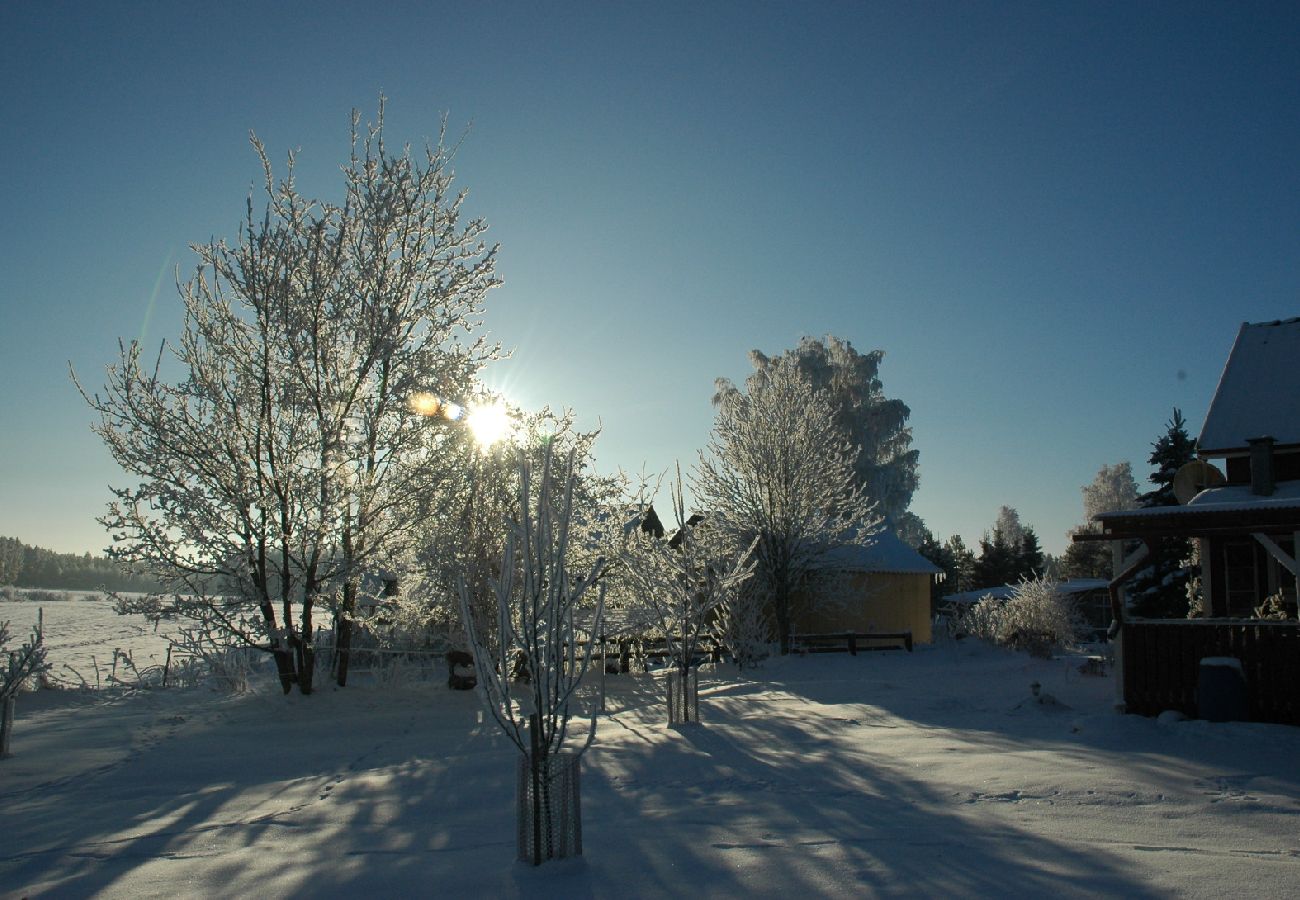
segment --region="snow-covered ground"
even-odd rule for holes
[[[50,676],[58,683],[77,685],[83,681],[92,686],[106,684],[115,670],[114,653],[118,650],[128,653],[138,669],[163,664],[167,659],[168,635],[173,623],[163,621],[157,629],[142,616],[116,614],[113,601],[102,593],[85,591],[46,591],[38,592],[66,598],[58,601],[0,600],[0,622],[10,622],[11,642],[15,647],[28,639],[39,613],[43,613],[45,642],[51,667]],[[129,679],[130,673],[123,670],[116,673]]]
[[[268,684],[242,696],[168,690],[119,695],[43,692],[20,696],[11,758],[0,763],[0,896],[228,896],[758,896],[1293,896],[1300,881],[1300,729],[1277,725],[1168,722],[1114,714],[1111,678],[1083,675],[1064,661],[1041,661],[965,642],[904,651],[772,660],[751,679],[721,667],[701,680],[702,727],[667,728],[659,683],[645,675],[610,677],[608,711],[583,765],[584,857],[534,868],[515,862],[514,750],[481,715],[475,694],[450,692],[443,684],[363,685],[286,698]]]

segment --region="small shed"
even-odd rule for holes
[[[795,631],[810,634],[824,634],[841,632],[884,633],[911,631],[913,643],[928,643],[932,640],[930,605],[932,579],[942,575],[942,570],[906,544],[891,531],[881,530],[868,545],[844,543],[825,551],[819,565],[820,574],[815,585],[796,604],[793,617]]]

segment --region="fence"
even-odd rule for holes
[[[1192,717],[1197,714],[1197,685],[1200,674],[1200,660],[1207,657],[1233,657],[1241,661],[1246,681],[1250,720],[1300,725],[1300,623],[1293,621],[1245,620],[1127,620],[1121,632],[1124,703],[1128,712],[1154,717],[1165,710],[1177,710]]]
[[[791,634],[791,651],[802,654],[808,653],[847,652],[854,656],[861,650],[873,650],[896,649],[901,646],[910,653],[913,649],[913,640],[911,630],[897,632],[854,632],[811,634]]]
[[[349,663],[348,670],[350,675],[369,675],[380,680],[398,678],[404,680],[434,680],[447,676],[446,647],[431,648],[427,647],[407,648],[380,646],[372,636],[359,628],[353,635],[352,643],[348,650]],[[334,631],[320,627],[313,642],[319,675],[327,672],[332,675],[337,673],[339,652],[336,647]]]

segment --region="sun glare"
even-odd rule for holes
[[[483,448],[487,448],[508,437],[513,428],[513,424],[506,406],[500,403],[478,405],[471,407],[466,418],[466,422],[477,443]]]
[[[420,416],[431,417],[440,417],[454,421],[460,419],[464,410],[458,405],[445,400],[431,393],[425,392],[419,392],[411,395],[408,399],[408,405],[412,413]]]

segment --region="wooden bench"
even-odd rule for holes
[[[859,650],[897,649],[893,647],[860,646],[858,642],[883,640],[898,641],[910,653],[913,649],[913,642],[911,630],[897,632],[851,632],[820,634],[801,634],[791,635],[792,651],[800,653],[847,652],[856,656]]]

